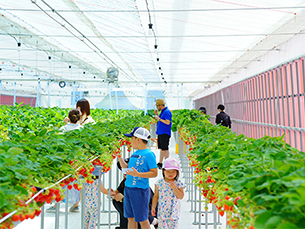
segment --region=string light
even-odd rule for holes
[[[153,34],[153,24],[149,23],[148,26],[148,35],[152,36]]]
[[[147,8],[147,10],[149,18],[148,30],[148,34],[151,35],[153,34],[155,41],[154,48],[154,52],[155,52],[157,56],[156,60],[157,62],[157,66],[159,66],[159,72],[161,72],[161,74],[162,80],[164,80],[163,73],[160,71],[162,71],[160,64],[160,58],[158,56],[158,43],[155,31],[154,32],[153,25],[151,19],[150,11],[148,6],[148,2],[149,1],[145,0]],[[166,81],[163,82],[167,83]]]

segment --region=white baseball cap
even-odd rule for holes
[[[148,141],[150,138],[150,132],[146,129],[142,127],[135,127],[131,133],[129,134],[123,134],[128,137],[133,137],[131,136],[137,137],[144,140]]]

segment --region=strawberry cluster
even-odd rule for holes
[[[202,168],[202,164],[197,161],[197,154],[190,153],[187,155],[190,162],[189,165],[194,168],[195,182],[196,186],[201,189],[201,193],[205,198],[205,202],[214,204],[216,207],[220,216],[223,216],[226,211],[227,215],[227,223],[230,227],[235,228],[245,228],[241,224],[241,220],[238,208],[239,204],[243,202],[242,197],[238,196],[234,198],[228,195],[229,191],[228,187],[224,187],[223,185],[217,183],[216,174],[218,170],[214,167],[210,168],[211,167]],[[180,129],[179,133],[182,139],[186,145],[189,145],[189,152],[193,151],[196,146],[196,136],[192,137],[188,136],[190,134],[184,129]],[[250,225],[249,229],[254,229],[254,227]]]
[[[13,221],[14,222],[23,221],[27,219],[32,219],[36,216],[39,216],[41,212],[40,208],[43,204],[45,202],[51,203],[51,201],[55,199],[59,201],[63,199],[63,197],[62,197],[59,189],[52,188],[43,192],[42,192],[34,198],[34,199],[36,203],[30,203],[28,204],[25,202],[35,196],[38,192],[36,187],[33,186],[29,188],[28,192],[29,194],[27,200],[25,201],[21,199],[18,199],[16,205],[17,212],[11,217],[9,218],[0,225],[0,229],[9,229],[14,227]],[[1,215],[0,213],[0,219],[8,215],[9,213],[10,212],[6,212]],[[26,184],[22,184],[21,187],[26,188]]]

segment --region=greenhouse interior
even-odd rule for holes
[[[125,0],[0,0],[0,7],[0,193],[0,228],[36,229],[85,229],[102,228],[117,229],[130,228],[188,229],[203,228],[282,229],[305,228],[305,0]]]

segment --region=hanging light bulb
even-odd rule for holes
[[[153,35],[153,30],[152,32],[153,24],[149,23],[151,24],[148,24],[149,28],[148,29],[148,35],[151,35],[149,36]]]

